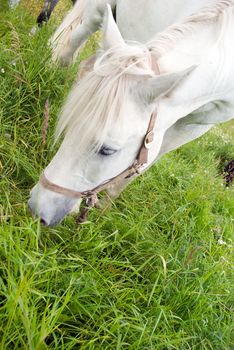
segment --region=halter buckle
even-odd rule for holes
[[[148,149],[150,148],[150,144],[153,142],[154,138],[154,131],[152,130],[148,132],[145,137],[144,142],[144,146],[147,150]]]

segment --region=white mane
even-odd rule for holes
[[[198,13],[188,17],[184,23],[172,26],[162,33],[157,35],[155,39],[146,45],[131,43],[128,45],[117,46],[101,54],[96,62],[93,70],[74,86],[63,109],[57,126],[56,139],[65,132],[71,136],[75,129],[75,135],[79,135],[79,140],[76,139],[76,152],[80,152],[91,145],[97,149],[102,145],[109,129],[118,120],[123,117],[126,103],[128,97],[126,92],[141,77],[153,76],[155,74],[152,69],[152,56],[157,56],[161,54],[170,46],[176,43],[180,37],[193,30],[196,23],[207,22],[217,20],[217,17],[223,15],[220,25],[224,26],[225,16],[225,11],[229,8],[234,5],[234,0],[224,0],[216,2],[217,4],[205,8]]]
[[[197,13],[187,17],[183,23],[176,24],[169,27],[163,32],[158,34],[147,46],[150,47],[154,54],[158,57],[164,53],[170,48],[176,44],[180,38],[183,38],[186,34],[194,31],[196,24],[202,24],[211,23],[215,21],[219,18],[221,19],[219,24],[222,27],[228,26],[228,20],[226,15],[229,9],[233,12],[234,0],[220,0],[222,1],[217,1],[217,3],[211,6],[207,6],[205,7]],[[220,30],[220,35],[223,36],[224,32]]]
[[[123,116],[127,99],[126,91],[137,81],[137,78],[145,76],[153,76],[154,74],[151,68],[151,55],[149,51],[145,46],[135,45],[121,45],[123,46],[113,48],[107,51],[98,58],[92,71],[86,75],[83,79],[74,86],[63,109],[57,126],[56,139],[65,131],[70,134],[75,128],[75,133],[80,137],[76,144],[77,150],[81,151],[92,144],[96,149],[101,146],[110,127],[117,120]]]

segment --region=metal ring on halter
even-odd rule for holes
[[[154,138],[154,131],[152,130],[148,132],[144,140],[144,146],[147,150],[148,149],[150,148],[150,144],[153,142]]]

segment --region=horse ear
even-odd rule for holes
[[[105,50],[107,50],[115,46],[122,45],[124,44],[124,41],[117,25],[114,19],[110,4],[107,4],[106,12],[105,14],[103,26],[103,46]]]
[[[152,78],[147,79],[145,83],[141,83],[143,82],[137,84],[137,92],[138,96],[148,104],[152,103],[158,98],[171,92],[176,86],[176,85],[189,75],[196,67],[197,66],[192,66],[187,69],[178,72],[160,75],[157,76]]]

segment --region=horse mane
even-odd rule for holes
[[[229,5],[234,5],[234,0],[215,0],[217,1],[217,3],[213,5],[209,5],[204,7],[197,13],[187,17],[184,23],[190,23],[205,22],[210,21],[215,19],[228,8],[231,6]]]
[[[218,18],[222,17],[222,21],[220,21],[220,26],[225,27],[227,21],[226,14],[227,10],[231,8],[234,4],[234,0],[219,0],[216,4],[203,7],[200,11],[187,17],[182,23],[174,24],[170,26],[164,31],[160,33],[147,44],[147,45],[155,56],[159,57],[175,44],[182,37],[188,33],[193,32],[194,26],[197,24],[205,24],[214,22]],[[223,34],[223,31],[220,32]]]
[[[104,52],[100,52],[96,62],[92,71],[75,84],[63,108],[57,125],[55,137],[57,141],[60,136],[64,133],[68,134],[68,141],[76,140],[76,152],[81,152],[88,149],[91,153],[100,148],[105,140],[108,130],[123,119],[126,104],[128,100],[128,96],[126,92],[139,80],[139,77],[143,78],[156,75],[152,69],[152,57],[160,55],[172,44],[176,43],[178,36],[183,36],[194,28],[194,24],[204,22],[213,21],[223,14],[227,8],[234,4],[234,0],[222,0],[213,5],[204,8],[196,14],[188,17],[183,23],[170,26],[163,32],[157,35],[152,41],[145,45],[128,41],[128,45],[123,45],[114,47]],[[78,140],[76,135],[80,135]]]
[[[101,52],[94,65],[94,69],[81,79],[73,88],[63,108],[57,125],[56,136],[56,141],[61,134],[65,132],[69,134],[71,140],[73,139],[72,135],[74,130],[76,135],[79,135],[79,141],[76,137],[76,145],[78,152],[82,151],[92,144],[92,152],[101,147],[109,129],[112,126],[123,117],[127,100],[126,90],[127,92],[132,85],[138,81],[139,77],[153,76],[151,57],[149,50],[143,45],[136,45],[127,45],[117,46],[110,49],[103,53]],[[93,136],[95,131],[95,141]]]

